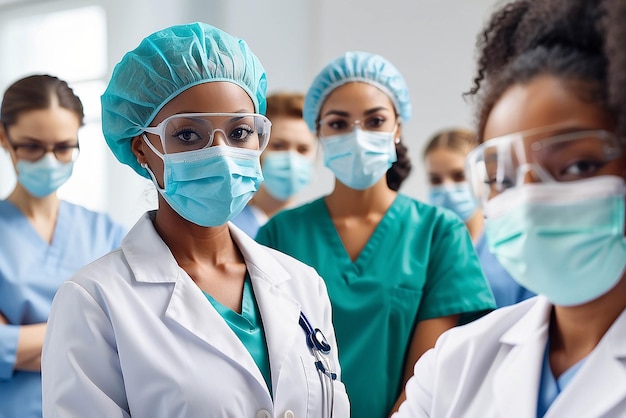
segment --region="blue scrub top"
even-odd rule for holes
[[[499,262],[494,254],[490,250],[484,233],[475,244],[475,249],[480,262],[481,266],[493,293],[497,308],[505,306],[512,305],[528,298],[535,296],[535,294],[518,284]]]
[[[259,209],[250,204],[248,204],[241,212],[232,219],[232,222],[249,236],[255,238],[259,229],[267,220],[267,216]]]
[[[42,418],[41,374],[37,372],[14,371],[15,366],[19,326],[46,322],[54,295],[60,284],[85,265],[118,247],[125,233],[124,229],[115,223],[106,215],[90,211],[82,207],[61,201],[53,237],[51,244],[45,242],[18,208],[6,200],[0,200],[0,277],[0,312],[9,320],[9,325],[0,325],[0,417]]]

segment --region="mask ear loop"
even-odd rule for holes
[[[153,172],[150,168],[146,162],[140,163],[141,167],[145,169],[148,172],[155,187],[161,194],[165,192],[165,189],[160,187],[156,178]],[[164,161],[164,155],[159,152],[151,143],[144,133],[142,136],[145,142],[152,151]]]

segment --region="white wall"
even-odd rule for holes
[[[461,93],[470,86],[474,68],[475,41],[478,33],[497,0],[343,0],[181,0],[102,0],[108,15],[108,61],[111,69],[121,58],[123,53],[135,47],[144,36],[165,26],[199,20],[210,23],[245,39],[264,64],[268,75],[269,90],[305,90],[318,71],[330,60],[349,50],[363,50],[381,54],[395,64],[407,79],[414,111],[412,120],[404,125],[404,138],[409,148],[414,167],[412,175],[402,188],[402,192],[418,198],[425,198],[425,176],[421,159],[422,148],[427,137],[438,129],[453,125],[472,125],[472,108],[462,100]],[[105,210],[124,223],[131,225],[143,211],[154,205],[154,196],[146,195],[147,183],[107,154],[109,177]],[[332,187],[332,177],[326,168],[320,167],[317,183],[304,193],[303,200],[328,192]]]

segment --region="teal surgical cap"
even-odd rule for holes
[[[191,23],[167,28],[147,36],[137,48],[125,54],[121,61],[114,68],[110,82],[101,98],[102,108],[102,124],[104,136],[110,148],[119,161],[128,165],[145,177],[149,178],[147,171],[141,167],[131,150],[131,139],[142,133],[162,108],[175,97],[184,91],[198,84],[219,81],[232,82],[245,90],[254,103],[255,112],[264,114],[266,106],[266,74],[260,62],[244,41],[205,23]]]
[[[389,96],[394,106],[396,111],[403,121],[408,121],[411,116],[411,107],[407,85],[401,74],[391,63],[381,56],[372,53],[351,51],[332,61],[317,75],[307,93],[305,99],[303,115],[308,126],[312,131],[316,131],[316,124],[322,105],[330,93],[341,85],[351,82],[365,82],[377,87]]]

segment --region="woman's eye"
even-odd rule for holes
[[[335,130],[342,130],[346,129],[347,125],[347,124],[345,121],[341,120],[335,120],[333,121],[329,121],[327,124],[328,127]]]
[[[202,140],[201,136],[195,131],[190,129],[182,129],[172,134],[180,143],[188,144],[195,143]]]
[[[376,129],[381,127],[385,124],[386,120],[385,118],[378,116],[368,119],[366,123],[367,128],[372,129]]]
[[[485,180],[485,184],[486,184],[491,188],[496,190],[500,192],[501,191],[505,190],[514,186],[514,185],[513,181],[506,177],[499,181],[494,177],[490,177]]]
[[[246,141],[250,138],[249,137],[254,131],[251,127],[246,125],[243,125],[232,129],[228,138],[236,141]]]
[[[466,180],[464,172],[460,171],[461,172],[457,172],[453,173],[452,177],[453,181],[459,183],[459,182],[463,182]]]
[[[564,169],[560,171],[558,181],[572,181],[581,178],[585,178],[593,176],[604,164],[604,163],[598,161],[588,160],[581,160],[571,164],[567,165]]]

